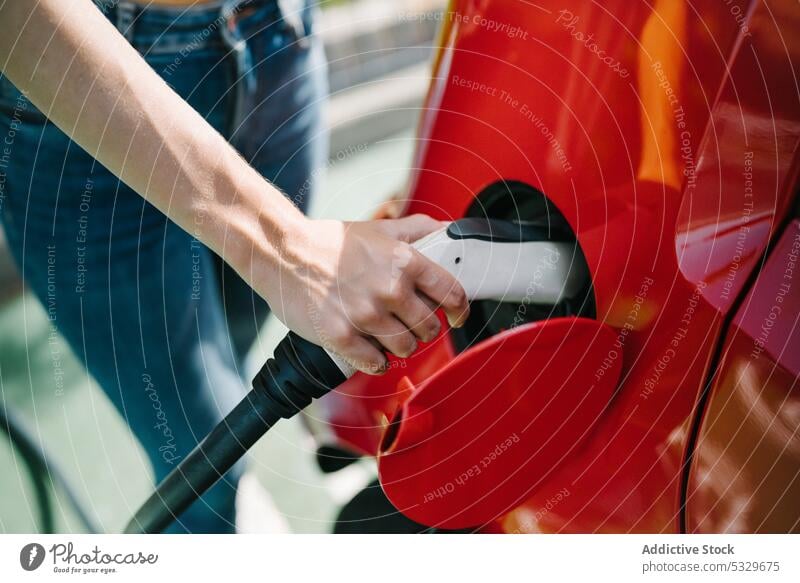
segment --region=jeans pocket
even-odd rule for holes
[[[277,1],[258,3],[254,8],[244,8],[233,13],[229,19],[229,28],[235,36],[249,42],[254,37],[263,35],[272,36],[293,32],[293,28],[290,24],[290,20],[284,18]]]
[[[257,63],[278,52],[292,52],[307,51],[309,47],[309,39],[312,33],[314,5],[309,0],[283,1],[263,2],[255,8],[232,14],[227,31],[229,42],[242,41],[247,44],[253,54],[253,61]]]

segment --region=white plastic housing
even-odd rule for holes
[[[564,298],[574,297],[586,283],[582,260],[577,254],[575,243],[543,241],[521,242],[495,242],[475,238],[453,239],[447,233],[446,227],[416,242],[414,246],[418,251],[450,272],[461,284],[470,300],[494,300],[504,302],[539,304],[556,304]],[[328,353],[348,378],[357,370],[338,355]]]

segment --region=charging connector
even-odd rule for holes
[[[162,531],[220,478],[281,418],[289,418],[355,374],[355,369],[341,357],[309,342],[290,332],[278,345],[273,358],[269,359],[253,381],[253,389],[161,483],[128,524],[125,533],[153,533]],[[534,301],[555,302],[572,294],[584,284],[586,273],[573,269],[574,243],[550,240],[546,231],[495,220],[462,219],[414,243],[419,252],[448,269],[462,284],[470,300],[509,299],[520,301],[530,296]]]
[[[253,381],[253,388],[247,395],[159,485],[157,489],[137,512],[126,527],[125,533],[160,533],[219,479],[281,418],[290,418],[309,405],[314,398],[319,398],[346,380],[345,376],[323,349],[290,332],[278,345],[272,358],[267,361]]]

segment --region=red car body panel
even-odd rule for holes
[[[563,463],[581,450],[612,399],[621,369],[619,360],[603,368],[616,340],[616,331],[592,319],[570,317],[531,322],[497,334],[466,351],[418,387],[409,387],[410,393],[385,433],[378,457],[379,478],[384,491],[393,505],[417,523],[449,529],[461,529],[486,524],[519,505]],[[535,373],[524,364],[529,361],[538,363]],[[604,373],[599,379],[595,373],[602,369]],[[564,366],[566,360],[575,365]]]
[[[731,310],[745,294],[771,240],[778,234],[796,190],[799,108],[796,64],[800,48],[798,4],[788,1],[685,2],[676,0],[583,2],[573,1],[459,0],[447,14],[419,132],[419,142],[410,182],[408,213],[424,212],[440,219],[460,218],[486,186],[504,180],[522,181],[545,193],[569,222],[586,257],[594,285],[597,319],[618,332],[611,358],[622,365],[618,388],[584,447],[569,454],[523,503],[482,526],[490,532],[676,532],[681,530],[686,461],[692,447],[691,433],[705,401],[700,398]],[[375,456],[388,419],[409,395],[408,386],[418,384],[450,364],[455,354],[445,334],[382,378],[358,375],[323,401],[314,413],[343,445]],[[723,517],[693,518],[693,529],[721,527]],[[514,354],[496,354],[492,364],[500,368],[517,365]],[[693,500],[705,499],[703,482],[692,484]],[[796,369],[781,363],[787,379],[797,377]],[[524,362],[534,377],[538,363]]]
[[[692,532],[793,532],[800,529],[800,514],[797,507],[800,500],[800,441],[797,436],[800,422],[800,335],[797,331],[800,317],[800,221],[794,219],[777,243],[753,287],[737,312],[726,339],[723,360],[715,376],[714,385],[704,414],[690,474],[687,502],[687,529]]]

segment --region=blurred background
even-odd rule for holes
[[[329,109],[331,149],[323,186],[311,209],[312,216],[352,220],[370,217],[384,200],[403,189],[412,155],[419,109],[429,82],[431,49],[445,0],[323,0],[316,30],[324,39],[330,64],[331,99]],[[150,470],[143,452],[112,405],[71,353],[67,344],[52,330],[42,306],[26,292],[7,251],[0,232],[0,397],[6,410],[31,431],[32,447],[44,446],[60,470],[71,485],[75,495],[104,532],[118,532],[152,487]],[[373,461],[365,459],[334,474],[323,474],[316,465],[314,445],[297,418],[280,424],[250,452],[250,466],[294,532],[329,532],[339,508],[375,477]],[[0,533],[33,532],[41,529],[40,500],[50,500],[56,532],[81,532],[84,528],[61,488],[39,492],[23,457],[0,433]],[[286,330],[272,317],[249,359],[250,372],[255,373]]]

